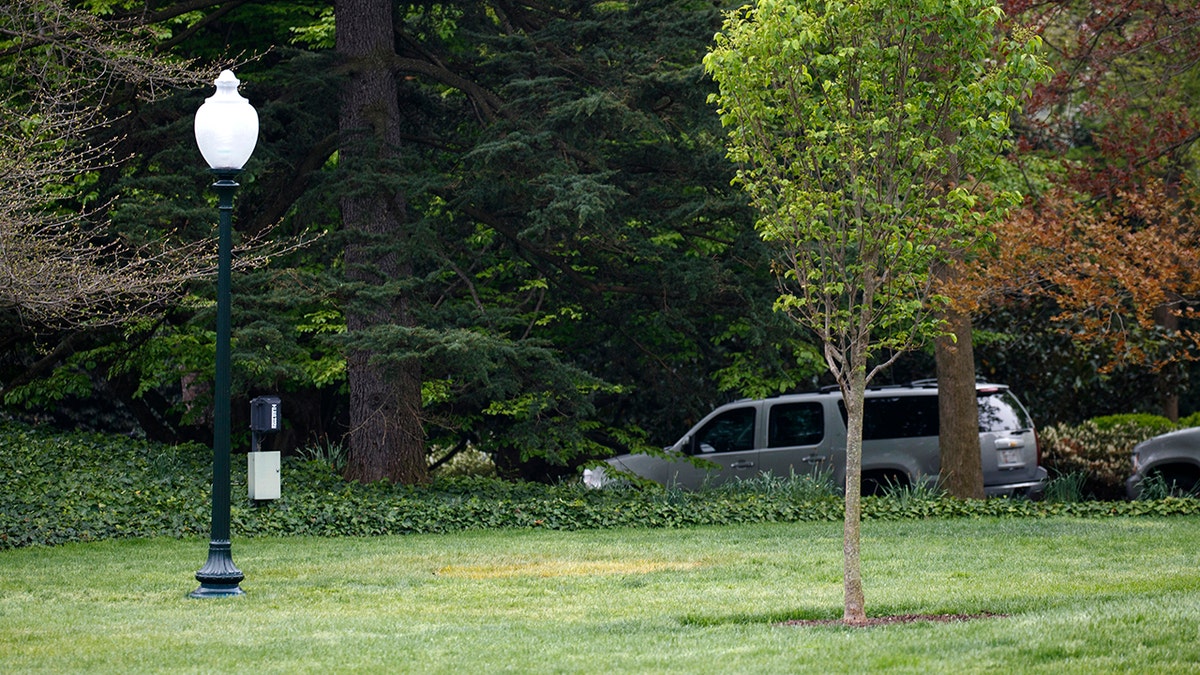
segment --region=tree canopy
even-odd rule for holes
[[[769,270],[759,241],[743,226],[749,212],[728,184],[732,173],[721,157],[718,122],[703,105],[709,88],[699,61],[720,15],[709,5],[658,0],[615,5],[506,6],[483,3],[456,7],[396,5],[388,69],[394,75],[401,130],[386,161],[352,165],[338,148],[339,94],[348,76],[332,50],[334,18],[328,6],[273,3],[222,8],[202,3],[187,15],[165,6],[135,19],[150,22],[174,55],[225,65],[251,55],[238,69],[245,96],[260,109],[262,139],[243,176],[234,225],[244,238],[275,228],[276,236],[323,235],[306,249],[275,256],[271,267],[235,277],[235,389],[243,396],[284,391],[297,444],[340,435],[351,425],[347,399],[347,353],[368,348],[370,367],[383,371],[415,358],[421,362],[420,421],[427,444],[437,454],[469,444],[488,450],[505,470],[551,476],[592,455],[667,443],[688,422],[728,396],[782,390],[812,379],[816,373],[806,339],[770,314]],[[211,357],[211,289],[201,283],[156,319],[123,326],[118,339],[68,330],[45,335],[7,368],[9,404],[46,402],[110,387],[139,413],[139,424],[159,437],[203,432],[206,364]],[[137,241],[168,231],[186,241],[202,241],[214,216],[186,128],[204,90],[181,90],[120,118],[118,151],[132,158],[121,170],[95,172],[99,197],[117,196],[112,230]],[[379,190],[405,195],[405,211],[397,235],[365,239],[338,216],[338,199]],[[348,322],[354,307],[406,296],[411,321]],[[347,258],[345,252],[362,245],[398,260],[400,273],[377,274]],[[52,379],[29,379],[20,362],[47,357]],[[136,17],[119,4],[109,8],[122,22]]]

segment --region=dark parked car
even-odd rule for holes
[[[1134,473],[1126,482],[1126,493],[1132,499],[1139,498],[1147,480],[1161,480],[1164,488],[1175,494],[1189,493],[1195,494],[1200,478],[1200,426],[1166,433],[1147,440],[1135,446],[1132,454]]]

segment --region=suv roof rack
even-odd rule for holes
[[[938,381],[934,378],[915,380],[908,383],[874,384],[867,387],[867,391],[880,391],[894,389],[931,388],[936,388]],[[840,385],[826,385],[819,388],[819,393],[832,393],[840,390]]]

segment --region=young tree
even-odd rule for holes
[[[934,292],[933,266],[947,261],[947,252],[970,251],[1016,197],[1010,193],[986,193],[977,179],[1003,149],[1019,94],[1045,69],[1035,54],[1039,41],[1035,36],[1003,37],[995,31],[1002,11],[985,0],[866,0],[844,3],[815,0],[766,0],[731,13],[705,63],[721,87],[714,99],[729,131],[729,157],[742,166],[737,177],[760,212],[759,235],[777,247],[781,293],[776,306],[813,331],[824,346],[824,357],[843,393],[848,417],[844,536],[844,620],[865,620],[859,545],[863,404],[866,385],[902,352],[944,331],[935,314],[945,301]]]

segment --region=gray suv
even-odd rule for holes
[[[665,451],[666,457],[642,454],[618,456],[607,461],[613,468],[667,485],[696,488],[737,478],[753,478],[767,471],[774,475],[829,473],[837,485],[845,485],[846,411],[840,392],[833,388],[818,392],[739,401],[715,409]],[[890,485],[900,486],[936,482],[940,468],[937,386],[932,380],[905,385],[873,387],[866,393],[863,441],[863,494],[877,494]],[[1047,474],[1041,463],[1034,426],[1026,410],[1006,386],[977,383],[981,457],[986,495],[1041,497]],[[601,468],[585,471],[584,482],[595,487],[610,479]],[[688,461],[688,456],[706,459],[704,467]]]

